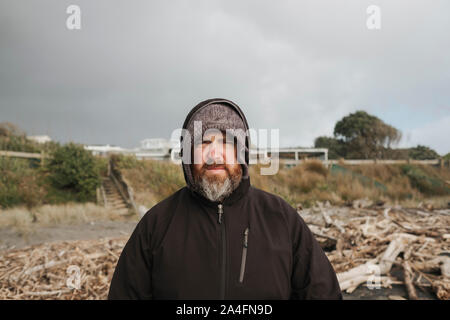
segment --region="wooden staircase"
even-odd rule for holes
[[[130,214],[129,206],[120,193],[117,187],[111,179],[110,177],[102,177],[102,186],[104,190],[105,202],[105,207],[110,208],[122,215],[126,215]]]

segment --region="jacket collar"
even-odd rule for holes
[[[235,203],[242,198],[247,195],[250,185],[250,178],[249,176],[246,178],[242,178],[242,179],[239,185],[231,194],[231,195],[224,199],[222,203],[225,206],[230,206]],[[217,207],[220,202],[215,202],[211,201],[188,186],[188,188],[192,195],[197,199],[203,204],[210,207]]]

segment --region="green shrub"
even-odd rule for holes
[[[5,157],[0,157],[0,207],[5,208],[15,206],[13,205],[25,204],[30,207],[41,204],[45,195],[45,190],[42,186],[42,176],[38,170],[32,168],[33,162],[28,160]]]
[[[114,154],[110,156],[113,163],[114,162],[117,166],[117,168],[122,169],[131,169],[139,167],[142,163],[133,155]]]
[[[423,170],[419,166],[406,165],[401,166],[401,167],[404,174],[408,177],[410,181],[412,186],[417,189],[422,193],[426,195],[450,195],[450,188],[445,185],[444,182],[436,178],[430,176]]]
[[[409,149],[409,157],[413,159],[420,160],[434,159],[438,159],[440,157],[438,153],[434,150],[426,146],[418,145],[417,146]]]
[[[27,152],[36,153],[41,151],[42,145],[39,144],[26,138],[26,134],[14,124],[7,122],[0,122],[0,150],[6,150],[22,152]]]
[[[5,137],[0,137],[0,150],[7,150],[21,152],[39,153],[41,150],[40,146],[36,143],[25,138],[27,137],[24,136],[9,136]]]
[[[101,157],[95,157],[95,160],[97,164],[100,176],[106,177],[108,174],[108,168],[109,158]]]
[[[94,201],[96,197],[96,189],[100,183],[100,165],[92,154],[81,146],[73,143],[68,144],[56,149],[52,152],[51,157],[46,166],[49,173],[49,178],[52,184],[55,188],[77,193],[77,201]]]

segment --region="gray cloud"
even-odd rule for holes
[[[370,32],[366,27],[366,9],[373,1],[247,1],[243,2],[217,1],[39,1],[39,6],[22,1],[4,0],[0,3],[0,121],[13,121],[32,134],[46,133],[61,141],[72,140],[87,143],[109,143],[130,147],[137,146],[140,140],[149,137],[170,137],[171,132],[180,126],[190,108],[203,99],[214,97],[229,98],[242,106],[253,128],[280,128],[281,145],[312,145],[315,136],[332,134],[334,123],[343,116],[358,109],[364,109],[402,130],[405,138],[401,145],[428,144],[442,154],[450,151],[450,140],[436,137],[450,136],[450,94],[446,86],[450,81],[450,63],[447,56],[450,46],[448,14],[450,7],[447,1],[376,1],[382,11],[382,29]],[[69,4],[78,4],[82,11],[82,30],[70,31],[65,28],[66,9]]]

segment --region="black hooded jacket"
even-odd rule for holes
[[[249,177],[242,181],[237,189],[221,203],[211,202],[193,190],[188,180],[186,186],[150,209],[140,221],[126,244],[117,264],[112,280],[108,299],[342,299],[340,288],[333,268],[311,232],[299,214],[281,198],[253,187]],[[225,104],[227,100],[213,99],[195,107],[200,108],[219,100]],[[230,107],[239,108],[234,104],[230,102]]]

